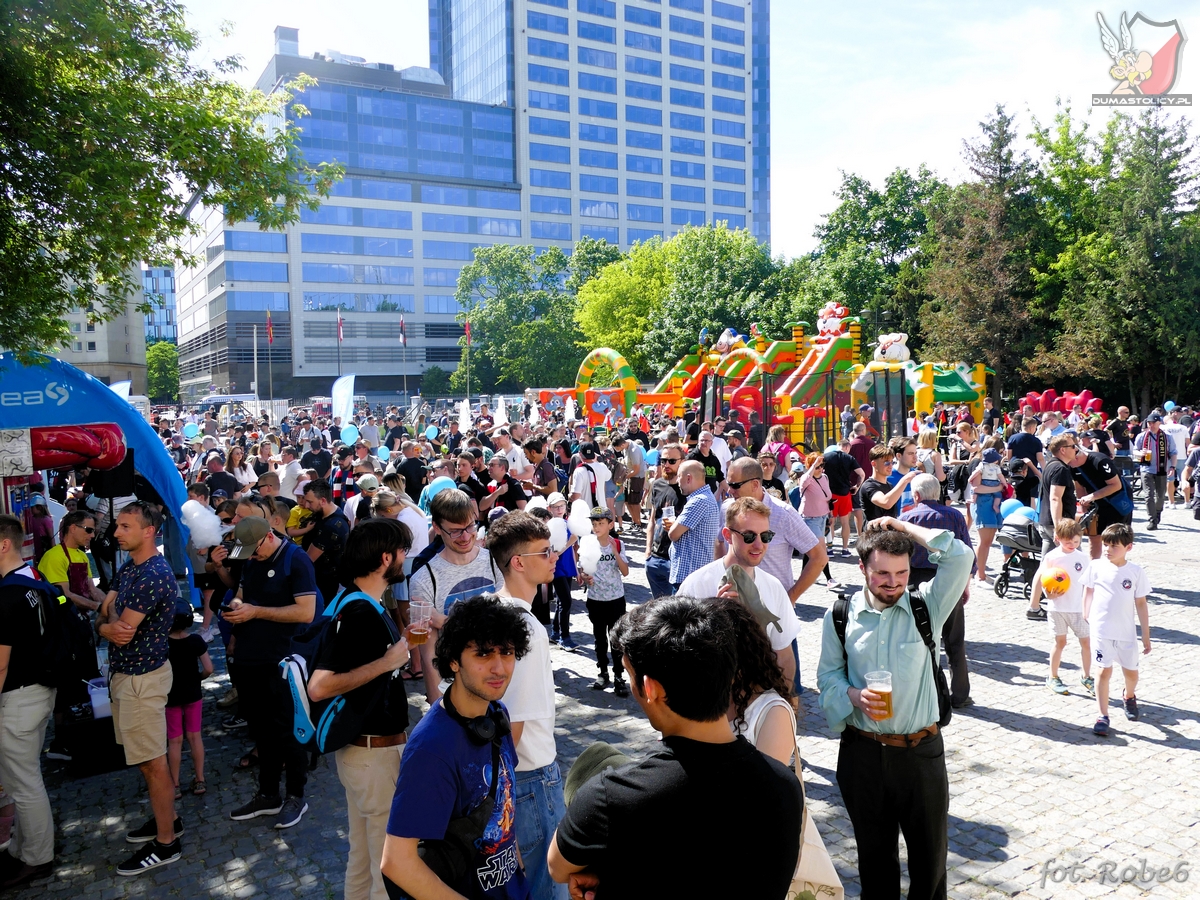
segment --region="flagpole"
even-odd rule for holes
[[[269,402],[271,405],[271,415],[274,416],[273,407],[273,341],[273,327],[271,326],[270,311],[268,311],[267,319],[268,323],[268,367],[269,389]]]
[[[254,392],[256,402],[260,399],[258,355],[257,334],[257,323],[253,323],[253,360],[254,382]]]
[[[342,320],[340,307],[337,314],[337,355],[338,375],[339,379],[342,375],[341,345],[342,343]]]
[[[400,321],[400,337],[402,345],[402,360],[403,382],[403,388],[405,403],[409,404],[407,385],[407,339],[403,314],[401,314]]]

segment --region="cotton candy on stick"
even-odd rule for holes
[[[472,423],[470,405],[468,400],[465,399],[460,403],[459,418],[460,431],[464,436],[470,428]]]
[[[590,516],[591,511],[586,502],[581,499],[577,499],[572,503],[567,522],[572,534],[583,536],[593,532]]]
[[[602,551],[597,537],[593,534],[586,534],[580,540],[578,546],[578,556],[580,568],[589,576],[595,576]]]
[[[550,533],[551,548],[557,553],[561,553],[566,547],[569,539],[568,528],[566,521],[560,518],[553,518],[547,523]]]
[[[193,545],[197,548],[207,548],[220,544],[225,533],[230,529],[222,524],[216,512],[206,504],[196,500],[188,500],[183,505],[181,511],[183,522],[190,531]]]

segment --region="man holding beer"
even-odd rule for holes
[[[939,731],[939,701],[931,657],[915,621],[908,585],[911,555],[916,544],[926,548],[937,573],[921,592],[934,636],[939,633],[968,585],[974,554],[949,531],[930,529],[886,517],[869,522],[857,546],[866,588],[849,600],[843,640],[838,633],[832,608],[825,616],[817,678],[821,693],[819,699],[831,728],[842,734],[836,778],[856,834],[863,897],[899,896],[900,886],[897,828],[903,832],[908,851],[909,899],[945,898],[949,791],[942,735]]]

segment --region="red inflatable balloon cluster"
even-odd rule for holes
[[[1093,396],[1090,390],[1086,389],[1078,394],[1069,391],[1065,392],[1060,396],[1054,389],[1048,389],[1040,393],[1030,392],[1020,400],[1022,410],[1027,405],[1031,406],[1035,413],[1054,411],[1068,414],[1073,411],[1075,404],[1079,403],[1084,413],[1101,413],[1102,399]]]
[[[30,429],[33,460],[36,469],[64,468],[85,465],[104,470],[113,468],[121,464],[127,453],[122,431],[115,423],[99,423],[82,426],[63,426],[35,427]]]

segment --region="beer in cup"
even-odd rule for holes
[[[892,675],[889,671],[881,671],[866,672],[867,689],[880,695],[886,701],[886,711],[878,720],[891,718],[893,714],[892,695]]]
[[[433,610],[433,601],[423,600],[415,600],[410,603],[409,611],[410,615],[410,622],[408,642],[413,646],[421,645],[427,642]]]

